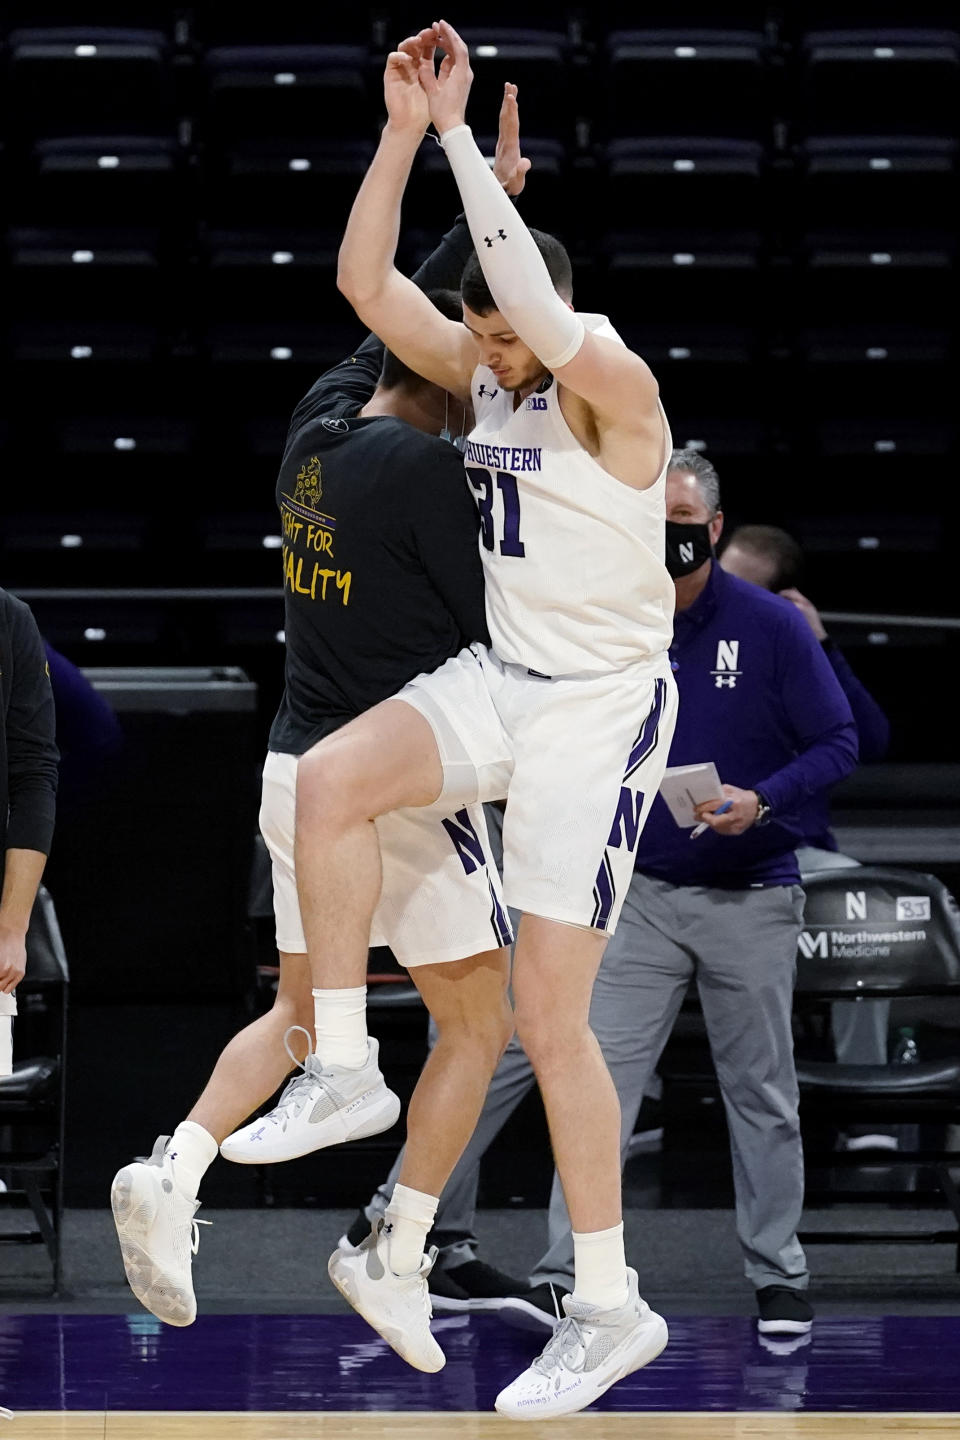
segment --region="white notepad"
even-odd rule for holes
[[[696,764],[666,768],[659,791],[679,827],[693,827],[699,822],[693,806],[722,798],[722,787],[714,762],[705,762]]]

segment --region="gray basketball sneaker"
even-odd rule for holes
[[[667,1324],[639,1297],[637,1272],[628,1268],[628,1299],[624,1306],[616,1310],[604,1310],[575,1301],[571,1295],[563,1296],[566,1319],[560,1320],[543,1352],[520,1376],[499,1394],[494,1405],[498,1413],[521,1421],[572,1414],[589,1406],[617,1381],[655,1359],[668,1344]]]
[[[296,1159],[323,1148],[385,1131],[395,1124],[401,1111],[401,1101],[386,1085],[378,1064],[378,1042],[370,1037],[366,1064],[360,1069],[323,1065],[319,1057],[311,1051],[301,1063],[291,1051],[287,1038],[295,1029],[304,1032],[301,1027],[291,1027],[284,1041],[287,1051],[302,1071],[287,1084],[274,1110],[229,1135],[219,1147],[225,1159],[242,1164],[264,1164]]]

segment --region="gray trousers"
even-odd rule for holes
[[[615,936],[609,940],[593,991],[590,1019],[617,1088],[622,1112],[621,1148],[625,1154],[645,1092],[673,1026],[689,982],[696,980],[729,1125],[736,1198],[736,1222],[748,1279],[753,1285],[784,1284],[802,1288],[809,1282],[805,1258],[796,1234],[803,1202],[803,1165],[791,1023],[796,944],[802,921],[803,894],[798,886],[735,891],[674,886],[635,874]],[[433,1239],[444,1247],[446,1265],[471,1258],[479,1160],[535,1080],[528,1059],[514,1038],[495,1073],[479,1123],[442,1196]],[[573,1241],[562,1190],[555,1174],[549,1210],[549,1247],[533,1269],[532,1283],[550,1280],[571,1287],[573,1275]],[[370,1220],[386,1208],[403,1156],[366,1210]]]

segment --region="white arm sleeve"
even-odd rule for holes
[[[459,125],[447,131],[440,137],[459,189],[465,213],[483,273],[498,308],[520,338],[550,371],[569,363],[581,349],[585,334],[583,323],[556,293],[543,259],[530,233],[482,156],[467,125]]]

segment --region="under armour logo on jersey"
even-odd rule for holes
[[[326,418],[321,421],[324,428],[334,433],[342,433],[349,430],[348,422],[344,419],[339,418],[335,419]]]
[[[498,393],[498,389],[488,390],[484,384],[481,384],[478,391],[480,397],[492,399],[495,398]]]
[[[715,673],[715,688],[735,688],[738,676],[735,674],[724,675]]]
[[[484,238],[484,242],[488,248],[492,248],[495,239],[505,240],[507,237],[503,229],[499,229],[493,238],[486,236]]]

